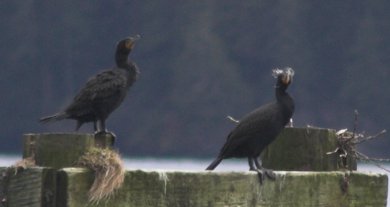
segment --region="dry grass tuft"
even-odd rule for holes
[[[115,191],[121,187],[124,181],[124,176],[125,170],[122,161],[118,152],[108,149],[95,148],[90,150],[84,155],[80,158],[78,164],[83,167],[86,167],[92,170],[95,174],[95,178],[93,183],[88,193],[89,201],[93,203],[97,203],[103,199],[108,199],[112,196]]]

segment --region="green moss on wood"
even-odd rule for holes
[[[114,206],[119,207],[136,206],[140,207],[145,206],[165,207],[188,206],[206,207],[211,206],[248,206],[252,207],[263,206],[311,206],[385,206],[387,194],[387,175],[334,172],[277,172],[277,177],[275,181],[266,180],[264,184],[260,186],[257,174],[252,172],[238,173],[188,172],[147,172],[138,170],[126,172],[125,183],[110,200],[103,201],[96,206]],[[77,207],[87,205],[87,193],[92,181],[92,172],[80,169],[72,168],[62,170],[60,180],[66,180],[66,185],[60,185],[67,189],[67,206]],[[346,177],[348,178],[348,186],[345,190],[343,185]]]
[[[72,167],[76,166],[79,158],[90,149],[98,145],[98,147],[106,147],[111,146],[113,138],[110,134],[105,135],[95,136],[93,134],[71,133],[45,133],[43,134],[24,134],[24,145],[23,158],[29,157],[33,156],[38,166],[52,167],[55,168]]]
[[[69,134],[66,133],[62,134],[28,134],[24,135],[24,141],[25,145],[24,150],[23,157],[27,157],[34,156],[37,165],[58,168],[74,166],[81,155],[83,155],[87,149],[93,147],[94,143],[94,136],[91,134]]]
[[[329,171],[342,169],[338,164],[339,159],[338,154],[326,155],[327,152],[334,151],[337,147],[337,139],[334,130],[325,129],[303,128],[285,128],[274,142],[266,149],[262,155],[263,165],[266,167],[277,170],[292,170],[315,171]],[[74,167],[78,158],[91,148],[97,145],[104,148],[110,146],[114,138],[108,135],[95,137],[91,134],[62,133],[49,134],[28,134],[24,135],[24,149],[23,158],[35,155],[36,165],[58,168],[67,167]],[[356,169],[356,162],[353,158],[349,158],[349,165],[350,169]]]

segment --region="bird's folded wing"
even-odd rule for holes
[[[75,102],[83,101],[82,102],[86,101],[90,102],[102,100],[116,95],[126,88],[126,78],[118,73],[114,71],[105,71],[93,77],[88,81],[83,89],[81,89],[74,99]]]

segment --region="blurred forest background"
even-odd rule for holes
[[[234,124],[225,118],[228,114],[238,119],[261,104],[274,100],[274,79],[271,75],[272,68],[289,66],[295,69],[296,76],[288,92],[295,98],[296,106],[294,121],[296,127],[314,126],[338,129],[345,128],[353,129],[354,109],[360,111],[358,131],[373,134],[383,129],[390,129],[390,1],[338,0],[323,1],[299,0],[295,1],[267,0],[150,1],[146,0],[86,1],[71,0],[61,1],[38,1],[32,0],[16,1],[2,0],[0,4],[0,91],[1,153],[21,153],[22,133],[57,132],[73,132],[76,122],[71,120],[45,125],[38,123],[38,118],[60,111],[69,104],[76,93],[89,77],[114,65],[114,53],[116,42],[129,35],[141,34],[142,38],[138,43],[131,56],[141,70],[141,77],[132,88],[124,103],[107,120],[108,129],[116,133],[118,140],[116,145],[125,156],[167,156],[208,157],[216,155]],[[390,141],[388,133],[383,137],[359,147],[362,151],[372,156],[390,157]],[[81,132],[92,132],[92,124],[82,126]]]

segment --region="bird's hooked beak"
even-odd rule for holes
[[[282,79],[282,83],[286,85],[290,84],[292,81],[292,75],[287,73],[285,73],[284,75],[283,73]]]
[[[131,49],[134,47],[136,41],[137,41],[142,37],[138,34],[133,37],[128,37],[127,41],[125,43],[125,47],[130,50]]]
[[[289,67],[285,68],[284,72],[285,76],[284,81],[285,84],[290,84],[292,81],[294,74],[295,73],[293,69]]]

